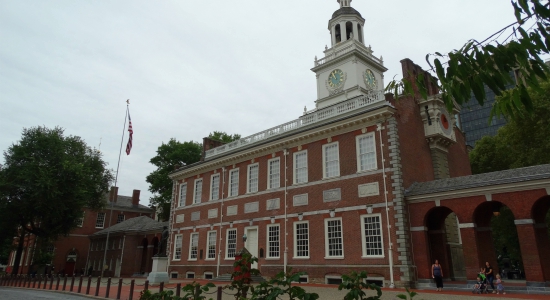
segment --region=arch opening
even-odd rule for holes
[[[349,21],[347,21],[345,27],[346,25],[346,40],[348,40],[354,36],[353,29],[353,23]]]
[[[335,37],[335,41],[336,43],[340,43],[341,41],[341,29],[340,24],[337,24],[335,27],[334,31]]]

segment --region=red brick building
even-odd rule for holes
[[[128,196],[118,195],[118,188],[114,187],[109,194],[105,196],[106,208],[97,212],[89,210],[85,210],[81,225],[75,229],[66,237],[61,237],[49,247],[50,251],[54,254],[54,258],[51,264],[55,273],[78,274],[83,270],[87,270],[89,265],[88,258],[90,251],[90,236],[97,232],[128,219],[143,216],[154,217],[154,210],[146,206],[139,204],[140,190],[134,190],[131,197]],[[39,272],[49,271],[51,269],[45,270],[32,269],[32,258],[35,247],[35,239],[33,235],[29,235],[26,239],[25,245],[20,263],[19,274],[28,274],[34,271]],[[15,251],[12,251],[9,262],[9,266],[13,266],[13,262],[15,258]],[[112,205],[112,216],[111,213],[111,203]]]
[[[428,85],[428,97],[383,94],[385,68],[382,58],[375,57],[371,47],[366,47],[363,34],[365,22],[360,13],[348,5],[350,1],[340,0],[340,7],[329,22],[332,46],[325,49],[325,57],[315,60],[312,71],[316,73],[318,98],[314,108],[296,119],[224,145],[205,139],[203,161],[176,170],[170,176],[174,183],[170,223],[169,262],[168,272],[175,276],[191,278],[209,278],[232,272],[235,252],[244,246],[259,259],[257,266],[263,276],[270,277],[288,267],[307,272],[307,282],[338,283],[341,275],[353,271],[368,271],[369,279],[390,286],[409,286],[431,279],[430,266],[434,259],[442,260],[446,279],[473,279],[486,259],[496,265],[487,220],[496,206],[507,205],[514,211],[522,244],[528,285],[543,285],[550,280],[548,263],[542,252],[550,246],[541,217],[548,211],[550,179],[548,166],[527,171],[531,175],[524,177],[518,171],[472,176],[463,132],[456,117],[460,109],[447,110],[435,85]],[[424,74],[427,83],[431,76],[407,58],[401,61],[404,77]],[[470,185],[461,184],[470,181],[478,183]],[[493,176],[502,180],[492,182]]]
[[[106,266],[104,276],[115,277],[146,276],[151,271],[153,255],[157,254],[159,247],[159,243],[164,226],[168,226],[168,222],[159,222],[146,216],[132,218],[95,233],[90,236],[91,245],[88,265],[93,271],[92,275],[100,275],[101,271],[101,266],[105,255]],[[107,232],[109,234],[108,245],[107,242]]]

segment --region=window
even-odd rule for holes
[[[281,159],[277,158],[276,159],[272,159],[268,161],[268,189],[280,188],[280,160]]]
[[[342,222],[340,218],[336,219],[325,219],[325,255],[328,259],[330,257],[333,258],[341,258],[344,256],[343,251],[342,223]]]
[[[268,225],[267,230],[268,233],[267,258],[279,258],[280,256],[280,228],[279,224],[274,224],[276,225]]]
[[[235,257],[236,251],[237,231],[236,229],[228,229],[227,231],[226,250],[226,259],[233,258]]]
[[[200,203],[201,202],[202,190],[202,179],[197,179],[196,181],[195,179],[194,197],[194,204]]]
[[[178,207],[182,207],[185,206],[186,197],[187,189],[187,184],[183,184],[181,185],[180,186],[179,203]]]
[[[210,200],[218,200],[219,198],[219,193],[220,175],[218,174],[216,174],[211,177]]]
[[[377,168],[376,154],[375,139],[374,133],[357,136],[356,140],[356,144],[358,172],[375,169]]]
[[[207,250],[207,255],[206,259],[215,259],[216,255],[216,231],[210,231],[209,233],[208,231]]]
[[[189,260],[195,260],[197,259],[198,251],[198,242],[199,234],[197,233],[192,233],[190,236],[190,245],[189,256]]]
[[[238,195],[239,177],[239,170],[237,169],[233,170],[232,169],[229,173],[229,181],[230,179],[229,186],[229,196],[231,197],[236,196]]]
[[[361,216],[362,236],[363,253],[363,257],[383,257],[383,245],[381,225],[381,218],[379,213],[374,215],[365,215]]]
[[[118,249],[122,249],[122,239],[119,239],[118,248]]]
[[[295,235],[294,252],[294,256],[300,258],[309,258],[309,225],[307,221],[305,222],[298,222],[294,223],[295,230],[294,231]]]
[[[174,254],[173,259],[175,260],[179,260],[181,259],[182,245],[182,236],[181,234],[179,235],[175,235],[174,250]]]
[[[117,219],[117,224],[123,222],[124,222],[125,218],[124,214],[118,214]]]
[[[253,165],[248,166],[248,177],[247,192],[249,193],[253,193],[258,191],[258,175],[259,165],[255,164]]]
[[[84,218],[85,214],[85,212],[82,212],[82,216],[79,220],[77,224],[78,227],[83,227]]]
[[[339,158],[338,143],[334,143],[328,144],[323,146],[323,174],[325,178],[335,177],[340,175],[339,164]]]
[[[307,151],[302,151],[294,154],[294,184],[297,184],[309,182],[308,181],[307,156]]]
[[[104,228],[105,214],[106,213],[101,212],[97,214],[96,224],[95,227],[98,228]]]

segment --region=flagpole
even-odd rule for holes
[[[126,100],[127,104],[126,116],[125,116],[120,147],[118,160],[116,173],[115,178],[114,187],[118,186],[117,185],[118,176],[122,149],[124,139],[124,135],[126,127],[126,121],[128,116],[129,110],[129,99]],[[101,277],[103,277],[105,269],[106,261],[106,255],[108,248],[109,244],[108,244],[110,232],[108,229],[107,233],[104,252],[102,268],[101,273]],[[110,228],[111,224],[113,209],[115,198],[116,200],[118,196],[118,192],[115,188],[115,194],[113,195],[113,199],[110,199],[110,211],[108,223],[108,227],[106,228]]]

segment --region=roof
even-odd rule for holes
[[[159,222],[150,218],[146,216],[142,216],[138,217],[132,218],[97,232],[91,236],[98,236],[103,235],[108,233],[123,232],[141,232],[158,231],[162,231],[164,226],[168,226],[168,222]]]
[[[144,205],[138,204],[138,206],[137,207],[133,206],[132,201],[132,197],[126,196],[118,195],[117,200],[114,204],[113,207],[127,208],[142,209],[149,211],[152,211],[152,208],[149,207]],[[107,206],[109,206],[109,194],[106,194],[106,198]]]
[[[522,182],[544,179],[550,179],[550,164],[500,171],[480,174],[467,176],[450,178],[420,183],[413,183],[405,192],[406,197],[458,190],[480,187]]]
[[[343,7],[333,13],[332,18],[333,19],[341,15],[344,15],[355,14],[362,18],[361,14],[356,10],[352,7]]]

